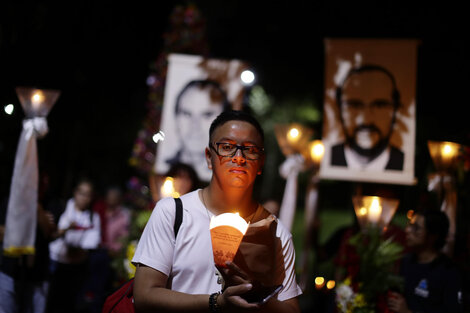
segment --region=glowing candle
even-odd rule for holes
[[[224,213],[211,218],[209,226],[210,230],[214,261],[218,266],[226,267],[226,262],[229,261],[231,262],[235,256],[241,241],[248,228],[249,224],[237,213]]]
[[[31,99],[31,103],[32,107],[34,110],[38,110],[43,102],[44,100],[44,95],[41,91],[37,90],[32,96]]]
[[[446,166],[450,166],[453,159],[456,156],[457,152],[457,145],[450,143],[446,143],[442,146],[441,151],[442,161]]]
[[[164,182],[161,188],[161,193],[163,197],[176,197],[176,198],[180,196],[178,192],[177,193],[174,187],[174,179],[171,177],[167,177]]]
[[[320,162],[324,154],[325,148],[324,150],[324,146],[321,141],[322,140],[315,140],[311,145],[310,153],[311,159],[314,161],[312,162],[318,163]]]
[[[374,224],[377,224],[380,218],[382,211],[378,197],[373,197],[369,208],[368,217],[370,222]]]
[[[315,285],[316,289],[320,289],[323,288],[324,284],[325,284],[325,280],[324,277],[316,277],[315,280]]]
[[[293,127],[288,131],[287,138],[290,143],[296,143],[301,137],[301,133],[299,129],[295,127]]]

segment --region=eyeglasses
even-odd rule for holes
[[[350,110],[348,111],[360,112],[364,111],[368,107],[375,112],[389,112],[393,111],[394,108],[393,103],[386,100],[380,99],[374,101],[368,104],[365,103],[359,100],[353,99],[349,100],[347,100],[342,102],[343,105],[345,109]]]
[[[264,149],[254,145],[248,145],[246,146],[228,143],[223,142],[219,142],[214,144],[216,145],[215,149],[211,142],[210,146],[219,156],[224,157],[232,157],[236,154],[238,149],[240,149],[244,158],[248,160],[258,160],[264,152]]]

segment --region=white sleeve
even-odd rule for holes
[[[98,248],[99,245],[101,241],[101,228],[100,219],[99,215],[95,212],[91,212],[93,213],[92,217],[93,219],[92,224],[92,228],[90,229],[85,230],[84,233],[83,239],[81,242],[81,247],[84,249],[93,249]]]
[[[298,285],[296,281],[295,262],[295,251],[292,236],[278,220],[277,235],[281,238],[282,246],[282,251],[284,262],[284,268],[285,276],[283,282],[283,289],[279,293],[277,297],[279,301],[287,300],[293,298],[302,294],[301,288]]]
[[[67,212],[64,211],[60,216],[58,224],[58,229],[63,230],[63,229],[67,229],[70,225],[71,223],[69,218]]]
[[[172,268],[175,243],[175,237],[173,228],[175,217],[175,202],[173,198],[164,198],[157,203],[146,225],[139,241],[133,258],[132,263],[140,263],[155,269],[169,276]]]

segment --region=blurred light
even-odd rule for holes
[[[362,207],[358,212],[360,216],[365,216],[367,213],[367,209],[364,207]]]
[[[147,85],[149,86],[153,85],[156,81],[156,80],[155,76],[152,75],[148,77],[146,81]]]
[[[163,141],[165,137],[165,135],[161,129],[158,133],[154,134],[152,138],[155,143],[158,143],[159,141]]]
[[[324,288],[323,287],[325,283],[325,279],[322,277],[316,277],[315,280],[315,287],[318,289]]]
[[[333,280],[329,280],[326,285],[327,289],[333,289],[335,286],[335,281]]]
[[[241,80],[244,85],[249,85],[253,84],[254,80],[255,80],[255,76],[253,72],[249,70],[246,70],[242,72],[240,76]]]
[[[360,226],[363,231],[368,228],[370,224],[374,227],[378,227],[378,228],[383,230],[389,224],[395,213],[400,200],[375,196],[353,196],[353,201],[354,209],[358,222]]]
[[[317,163],[317,164],[321,162],[321,160],[323,157],[325,149],[323,144],[321,140],[316,140],[311,144],[310,151],[310,155],[313,162]]]
[[[294,127],[290,129],[288,133],[288,138],[289,142],[294,142],[298,140],[300,136],[300,131],[296,128]]]
[[[458,162],[456,162],[459,155],[461,145],[453,142],[443,141],[428,141],[428,149],[432,159],[437,171],[444,171],[444,172],[456,169]]]
[[[44,100],[44,95],[42,91],[38,90],[32,95],[31,100],[31,102],[33,109],[37,110],[40,107]]]
[[[382,212],[382,208],[379,201],[378,197],[373,197],[372,202],[369,209],[369,219],[371,223],[377,224],[380,218]]]
[[[6,114],[11,115],[13,113],[14,109],[14,105],[13,104],[9,104],[5,106],[4,109],[4,110]]]
[[[414,215],[414,210],[408,210],[406,215],[409,220],[411,220]]]
[[[455,149],[449,144],[445,144],[442,149],[442,155],[446,157],[452,156],[455,153],[453,152],[457,149]]]
[[[174,184],[174,179],[171,177],[166,177],[166,178],[161,188],[161,193],[163,197],[174,197],[176,198],[180,196],[178,192],[175,191]]]

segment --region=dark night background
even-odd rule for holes
[[[38,143],[40,167],[50,171],[58,193],[66,196],[78,175],[88,174],[97,179],[99,184],[117,183],[124,184],[134,171],[127,165],[134,142],[146,113],[147,86],[146,79],[149,73],[149,64],[160,54],[163,43],[162,36],[168,25],[168,16],[176,4],[185,2],[155,1],[144,4],[103,1],[53,2],[39,1],[3,1],[0,5],[0,134],[1,197],[7,196],[23,112],[13,89],[18,85],[60,89],[62,93],[48,118],[49,134]],[[469,81],[468,40],[465,10],[449,2],[433,6],[428,2],[383,1],[377,2],[316,1],[312,3],[296,1],[196,1],[207,22],[207,32],[211,57],[243,59],[251,63],[257,73],[258,82],[274,99],[307,98],[318,104],[323,102],[323,39],[328,38],[415,38],[421,41],[418,58],[417,107],[417,153],[416,176],[420,177],[430,163],[425,140],[438,139],[469,144],[469,124],[464,113],[467,99],[466,92]],[[17,105],[13,116],[6,115],[2,109],[9,102]]]
[[[183,1],[118,2],[114,1],[0,1],[0,200],[8,196],[17,144],[24,115],[15,92],[15,86],[30,86],[61,90],[61,95],[48,117],[49,134],[38,142],[40,169],[48,171],[51,176],[53,192],[60,198],[68,197],[77,178],[82,175],[91,176],[101,188],[114,183],[124,186],[135,171],[129,164],[135,140],[147,113],[148,86],[146,80],[150,72],[150,64],[162,53],[163,35],[169,25],[168,17],[176,5],[188,3]],[[324,38],[402,38],[419,40],[416,99],[417,103],[415,174],[419,186],[400,187],[402,212],[408,209],[419,191],[426,188],[426,175],[432,168],[426,140],[447,140],[470,146],[470,125],[468,121],[469,51],[468,11],[454,1],[437,2],[423,1],[260,1],[193,1],[206,19],[210,57],[244,60],[252,64],[257,76],[257,82],[277,104],[307,99],[320,108],[323,101],[324,57]],[[351,206],[349,183],[335,182],[320,187],[321,200],[328,205],[347,207]],[[459,227],[467,229],[470,218],[469,172],[461,189]],[[464,264],[468,264],[468,229],[464,230],[457,244]],[[6,115],[2,107],[10,103],[16,105],[13,115]],[[282,196],[283,184],[277,188]],[[299,195],[299,208],[304,199]],[[317,125],[316,132],[321,132],[321,125]]]

